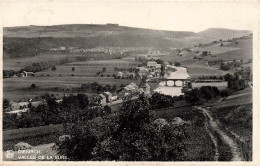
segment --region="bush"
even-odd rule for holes
[[[175,67],[176,66],[180,66],[181,65],[180,62],[174,62]]]
[[[56,71],[57,70],[55,66],[53,66],[51,70],[54,71]]]
[[[34,89],[36,88],[36,85],[35,84],[31,84],[31,88]]]
[[[231,93],[232,92],[228,89],[224,89],[226,90],[221,90],[220,92],[220,96],[223,97],[228,97]]]
[[[93,122],[82,121],[79,119],[71,125],[66,125],[66,134],[70,135],[72,139],[67,139],[63,142],[59,143],[59,154],[66,155],[69,159],[78,161],[83,160],[105,160],[112,161],[110,160],[121,161],[166,161],[185,160],[185,153],[184,155],[185,148],[182,140],[185,139],[184,129],[180,127],[175,128],[171,126],[166,125],[163,127],[159,128],[151,121],[151,117],[149,109],[149,103],[145,97],[139,96],[138,100],[131,100],[124,103],[122,107],[120,107],[119,113],[109,117],[106,116],[102,118],[97,119]]]
[[[151,105],[151,109],[156,109],[167,108],[171,106],[174,106],[174,98],[168,95],[166,95],[158,93],[154,93],[150,99],[149,98],[149,102]]]

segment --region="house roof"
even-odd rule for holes
[[[158,63],[153,61],[149,61],[148,60],[147,65],[156,65]]]
[[[113,95],[109,92],[104,92],[104,94],[109,95]]]
[[[106,98],[105,95],[101,94],[98,95],[101,96],[103,99]]]
[[[138,89],[138,86],[133,82],[128,85],[124,87],[124,89],[130,91]]]

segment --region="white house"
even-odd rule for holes
[[[152,61],[148,61],[147,64],[148,67],[156,67],[157,62]]]
[[[107,100],[105,95],[101,94],[98,95],[101,97],[100,103],[103,107],[104,106],[107,104]]]
[[[119,72],[115,75],[118,77],[122,78],[124,74],[122,73],[124,72]]]
[[[34,76],[34,73],[32,72],[22,71],[24,72],[20,73],[20,77],[27,77]]]
[[[106,102],[110,102],[112,99],[112,94],[109,92],[104,92],[104,96],[106,97]]]
[[[161,64],[157,64],[156,63],[155,68],[157,68],[161,69]]]

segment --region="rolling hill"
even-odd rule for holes
[[[248,36],[251,32],[250,31],[242,30],[233,30],[229,29],[215,28],[210,28],[208,29],[207,29],[203,31],[197,33],[196,35],[197,35],[204,38],[218,39],[222,39],[224,40],[240,37],[244,36]]]
[[[214,40],[220,39],[236,37],[250,34],[250,31],[243,31],[213,28],[198,33],[183,31],[170,31],[146,29],[121,26],[114,24],[99,25],[93,24],[70,24],[68,25],[38,26],[4,27],[3,31],[4,39],[3,37],[4,47],[4,58],[30,57],[33,56],[38,55],[47,51],[51,48],[64,47],[70,47],[93,48],[98,46],[109,47],[152,47],[162,49],[188,47],[192,47],[194,44],[210,42]]]

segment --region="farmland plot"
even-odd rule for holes
[[[114,69],[115,67],[120,68],[130,68],[135,66],[135,63],[126,61],[118,60],[104,60],[100,61],[78,62],[71,63],[67,65],[62,65],[56,66],[56,70],[52,71],[51,69],[35,73],[35,77],[24,77],[10,78],[4,79],[3,87],[4,93],[5,98],[18,100],[25,99],[25,93],[26,95],[26,99],[34,98],[41,95],[45,93],[53,93],[61,96],[64,94],[64,90],[58,90],[61,89],[66,89],[77,88],[81,87],[81,84],[85,84],[89,83],[96,82],[102,85],[111,85],[111,86],[115,84],[119,86],[122,84],[128,84],[132,82],[138,82],[138,80],[126,79],[114,79],[111,75],[118,73]],[[102,71],[103,67],[107,70],[103,73],[104,77],[96,76],[96,72]],[[30,88],[31,84],[35,84],[36,88],[34,89]],[[72,67],[76,68],[72,71]]]
[[[192,51],[201,51],[199,52],[206,51],[210,51],[210,52],[212,55],[217,54],[229,52],[229,51],[240,50],[241,48],[228,47],[224,47],[225,45],[221,47],[220,44],[216,44],[206,47],[198,47],[192,48]]]

